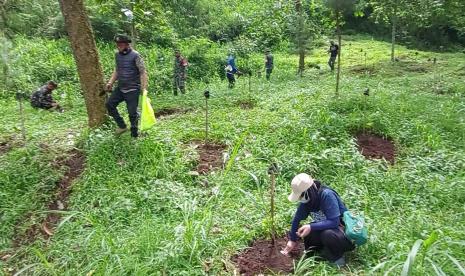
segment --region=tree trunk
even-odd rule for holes
[[[342,47],[341,43],[342,39],[341,40],[340,23],[340,13],[338,10],[336,17],[336,24],[338,39],[338,44],[339,48],[338,55],[337,69],[336,86],[336,96],[340,95],[339,94],[340,73],[341,71],[341,57]]]
[[[397,19],[395,15],[392,18],[391,22],[392,24],[392,35],[391,40],[392,38],[391,53],[391,61],[394,62],[395,60],[395,49],[396,33],[396,29]]]
[[[88,125],[91,127],[99,127],[106,119],[105,97],[104,88],[104,76],[92,29],[82,0],[59,0],[61,10],[64,18],[65,24],[68,34],[77,68],[81,86],[84,95],[88,117]]]

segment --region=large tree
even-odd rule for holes
[[[104,76],[99,58],[99,56],[90,22],[85,10],[83,0],[59,0],[60,5],[68,35],[77,67],[81,86],[84,95],[88,117],[88,123],[90,127],[96,127],[101,125],[106,119],[106,114],[104,90]]]

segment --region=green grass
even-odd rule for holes
[[[350,275],[410,273],[414,275],[460,275],[465,265],[464,221],[465,217],[464,84],[459,74],[465,63],[465,55],[431,53],[399,48],[402,63],[389,64],[389,44],[355,36],[343,45],[343,72],[340,98],[334,98],[334,76],[327,70],[325,48],[317,49],[307,60],[322,65],[322,73],[310,68],[302,79],[295,77],[296,57],[283,53],[275,53],[276,68],[271,84],[254,78],[252,93],[248,92],[246,79],[239,79],[234,91],[226,90],[227,83],[195,84],[188,95],[174,98],[169,93],[152,96],[155,109],[166,107],[191,107],[191,112],[159,121],[146,137],[133,142],[128,136],[114,137],[110,126],[91,132],[84,131],[85,108],[73,85],[65,86],[63,93],[69,97],[64,114],[42,112],[26,107],[28,136],[27,145],[0,156],[0,198],[1,230],[0,251],[15,253],[0,265],[3,272],[24,270],[25,274],[60,275],[92,274],[97,275],[172,275],[234,274],[230,257],[255,239],[269,237],[270,222],[268,216],[269,201],[267,169],[271,161],[278,161],[281,171],[277,179],[277,228],[282,235],[287,231],[296,206],[288,202],[289,182],[295,174],[305,171],[335,188],[350,208],[364,211],[369,224],[370,242],[350,255],[349,267],[340,273],[324,263],[307,260],[297,264],[297,274],[346,274]],[[44,215],[47,201],[61,173],[52,167],[53,160],[72,146],[67,138],[71,132],[69,139],[85,151],[88,159],[85,172],[73,187],[69,210],[50,242],[37,241],[29,246],[10,248],[15,228],[24,229],[35,221],[21,221],[31,213],[37,222]],[[189,141],[203,138],[203,89],[211,90],[210,115],[211,139],[229,145],[228,153],[235,158],[226,174],[220,171],[196,178],[188,173],[195,168],[195,150],[187,145]],[[399,150],[394,167],[383,161],[367,160],[357,152],[352,134],[362,128],[392,138]],[[18,132],[16,102],[9,100],[1,102],[1,139]],[[360,53],[361,48],[368,51],[368,65],[377,70],[373,76],[351,72],[352,67],[364,65]],[[242,110],[233,103],[252,98],[257,106],[250,110]],[[435,67],[426,61],[434,55],[440,62]],[[372,96],[364,97],[362,93],[369,86]],[[50,150],[41,150],[40,143],[49,144]],[[440,95],[434,85],[446,91]]]

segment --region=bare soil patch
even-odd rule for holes
[[[378,73],[380,71],[376,69],[376,68],[372,66],[366,67],[363,65],[357,65],[349,68],[349,70],[351,73],[358,74],[363,74],[374,75]]]
[[[74,149],[69,151],[66,158],[58,159],[54,166],[59,167],[66,167],[66,172],[59,182],[58,180],[53,200],[48,205],[47,209],[49,212],[45,218],[41,222],[34,224],[22,234],[18,234],[13,241],[13,245],[16,247],[31,243],[39,237],[46,239],[53,235],[54,228],[60,220],[61,216],[57,211],[63,211],[67,210],[69,197],[74,179],[78,178],[84,170],[86,158],[84,154],[80,151]],[[33,214],[29,212],[23,220],[28,220],[32,218]]]
[[[1,140],[0,141],[0,155],[2,155],[8,152],[15,147],[18,147],[23,145],[23,142],[19,141],[15,139],[15,136],[11,136],[4,138]]]
[[[248,110],[253,109],[256,105],[256,103],[254,101],[250,100],[240,100],[236,102],[236,106],[237,104],[241,109]]]
[[[276,240],[275,246],[273,246],[270,240],[256,240],[251,246],[232,258],[232,260],[236,265],[241,275],[251,276],[253,275],[281,273],[287,274],[293,272],[294,265],[293,261],[300,259],[304,251],[303,244],[299,241],[297,248],[292,252],[289,257],[282,255],[279,251],[286,246],[287,240],[286,238],[281,238]]]
[[[388,161],[392,164],[394,164],[396,151],[394,143],[389,139],[374,134],[363,132],[356,134],[356,141],[358,146],[359,152],[367,158],[372,159],[384,159]]]
[[[206,174],[213,170],[223,168],[223,153],[227,146],[223,144],[219,144],[211,143],[205,144],[199,141],[194,141],[195,149],[197,150],[199,157],[198,164],[196,170],[199,174]]]
[[[177,114],[184,114],[190,111],[190,109],[176,108],[161,108],[163,109],[156,110],[155,113],[156,118],[160,118],[159,119],[166,117],[173,116]]]

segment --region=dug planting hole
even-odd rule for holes
[[[13,241],[13,245],[16,247],[26,244],[30,244],[40,237],[46,239],[54,234],[54,229],[60,220],[61,216],[58,212],[67,210],[69,198],[74,180],[78,178],[84,170],[86,159],[85,155],[80,151],[73,149],[67,153],[68,157],[58,161],[56,165],[58,167],[66,167],[66,170],[63,176],[57,183],[55,191],[55,195],[49,203],[47,208],[48,212],[46,217],[39,222],[34,224],[23,233],[17,233],[16,237]],[[20,222],[17,226],[16,232],[19,232]],[[32,217],[32,214],[29,214],[26,220]]]
[[[160,118],[162,118],[174,116],[180,114],[184,114],[190,111],[190,109],[177,108],[175,107],[173,108],[163,108],[156,111],[155,114],[156,118],[162,119]]]
[[[378,135],[367,132],[360,132],[355,136],[358,149],[362,155],[369,159],[384,159],[388,161],[392,164],[394,164],[396,151],[394,143],[389,139],[382,137]]]
[[[293,272],[294,264],[294,260],[298,260],[302,255],[303,251],[303,247],[301,243],[297,242],[295,247],[287,254],[283,254],[280,251],[281,248],[285,248],[288,241],[286,238],[277,238],[275,222],[275,211],[276,213],[275,202],[276,176],[278,173],[278,165],[274,163],[269,167],[268,172],[271,180],[270,191],[270,230],[271,240],[257,240],[251,244],[253,245],[241,253],[233,257],[233,262],[235,262],[241,275],[255,275],[265,273],[289,273]]]
[[[210,143],[206,144],[200,141],[195,141],[192,143],[198,154],[198,162],[196,170],[199,174],[207,174],[212,171],[217,169],[221,169],[224,163],[223,158],[223,153],[226,149],[226,145],[222,144]]]

